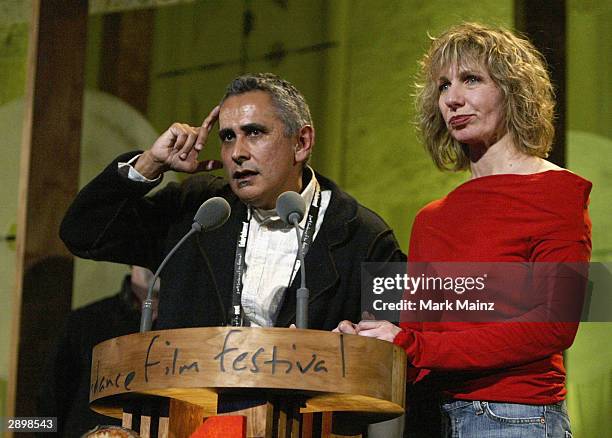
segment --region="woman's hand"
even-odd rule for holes
[[[348,320],[344,320],[339,323],[337,328],[333,330],[333,332],[347,334],[357,334],[361,336],[371,337],[392,342],[395,337],[402,329],[387,321],[375,320],[362,320],[357,325]]]
[[[357,333],[361,336],[371,337],[392,342],[397,334],[401,332],[402,329],[388,321],[374,320],[362,320],[357,324],[356,329]]]
[[[334,330],[332,330],[333,332],[347,334],[358,334],[357,325],[347,320],[342,320]]]

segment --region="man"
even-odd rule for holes
[[[132,266],[130,274],[125,276],[120,291],[116,294],[78,309],[70,313],[55,347],[47,359],[45,374],[39,391],[37,404],[38,416],[57,417],[57,436],[68,437],[79,436],[98,425],[113,424],[121,424],[118,420],[98,414],[89,409],[91,364],[93,347],[99,343],[112,338],[138,332],[141,306],[146,296],[149,284],[154,275],[148,270],[138,266]],[[153,319],[157,312],[157,284],[155,290]]]
[[[405,261],[390,228],[374,213],[361,206],[332,182],[306,166],[314,145],[315,133],[308,107],[302,95],[294,86],[270,73],[235,78],[228,87],[220,105],[214,108],[199,128],[175,122],[146,152],[125,154],[112,164],[80,192],[67,214],[61,227],[61,237],[74,254],[88,258],[143,265],[155,270],[164,256],[190,228],[196,210],[203,201],[214,196],[223,196],[231,204],[232,214],[225,225],[185,243],[164,268],[158,328],[226,325],[235,299],[242,304],[243,324],[262,326],[288,326],[295,321],[295,293],[300,280],[295,231],[282,223],[274,210],[277,197],[289,189],[301,194],[309,208],[300,225],[303,229],[307,221],[316,224],[304,239],[309,247],[305,260],[309,291],[309,328],[332,330],[341,320],[360,317],[360,262]],[[204,174],[187,179],[182,185],[169,185],[151,197],[144,197],[160,180],[163,173],[169,170],[192,173],[215,169],[223,165],[228,180]],[[222,162],[198,159],[210,132],[218,120]],[[244,259],[235,255],[246,241]]]

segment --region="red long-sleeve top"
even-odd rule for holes
[[[408,261],[419,262],[589,262],[591,249],[591,226],[587,211],[591,183],[568,171],[548,171],[529,175],[505,174],[476,178],[461,185],[445,197],[427,205],[416,216],[412,230]],[[393,341],[405,349],[415,382],[428,381],[446,397],[467,400],[481,400],[535,404],[550,404],[563,400],[565,396],[565,370],[561,352],[572,344],[578,324],[563,322],[512,322],[490,323],[448,322],[401,323],[402,330]]]

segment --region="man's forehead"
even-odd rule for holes
[[[251,119],[263,119],[272,117],[276,118],[277,114],[271,98],[265,91],[254,91],[228,97],[220,107],[219,120],[221,126],[225,123],[241,123]]]

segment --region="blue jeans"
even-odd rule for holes
[[[443,437],[448,438],[572,438],[569,419],[566,408],[565,402],[549,405],[533,405],[479,401],[453,401],[441,404],[443,427]]]

